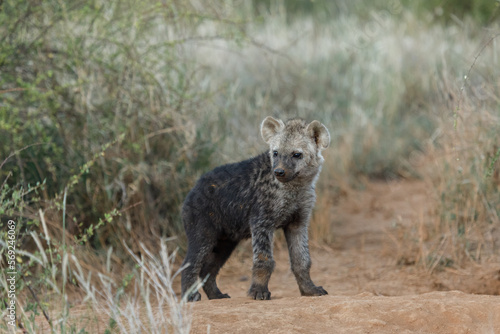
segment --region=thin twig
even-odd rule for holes
[[[18,88],[13,88],[2,90],[0,90],[0,94],[2,94],[10,92],[21,91],[25,91],[26,89],[27,88],[22,88],[16,87]]]
[[[35,143],[26,146],[20,149],[15,151],[8,156],[0,165],[0,170],[1,170],[3,166],[7,161],[7,160],[24,150],[33,146],[43,145],[45,143]]]
[[[469,68],[467,74],[465,75],[462,87],[460,89],[460,94],[458,102],[457,107],[455,110],[454,115],[455,120],[454,127],[455,129],[457,126],[456,118],[461,115],[459,115],[458,112],[461,108],[461,104],[464,97],[464,91],[471,72],[475,65],[478,59],[482,54],[486,47],[490,45],[493,40],[500,36],[500,33],[497,33],[490,38],[481,48],[474,58],[473,62]]]
[[[120,210],[120,211],[118,212],[123,213],[137,206],[142,204],[144,202],[140,201],[138,202],[133,204],[127,207]]]
[[[256,47],[267,51],[271,53],[282,57],[286,59],[291,63],[295,65],[297,64],[294,61],[290,56],[285,53],[271,47],[254,39],[249,36],[246,36],[249,42]],[[295,40],[292,44],[296,42]]]
[[[11,175],[12,177],[12,171],[9,171],[4,181],[0,187],[0,189],[3,189],[5,185],[10,177]]]
[[[40,307],[42,311],[44,316],[52,329],[52,326],[53,328],[52,323],[48,315],[42,305],[39,301],[36,295],[32,289],[30,285],[25,282],[28,288],[36,302]],[[23,279],[24,281],[24,278]]]

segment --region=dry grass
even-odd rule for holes
[[[187,302],[176,295],[172,284],[175,277],[183,270],[175,265],[177,251],[169,252],[166,245],[172,240],[160,240],[160,250],[151,251],[146,245],[141,245],[141,255],[136,254],[125,244],[123,245],[135,265],[126,269],[127,273],[121,281],[113,265],[113,247],[108,248],[104,264],[95,263],[89,267],[90,251],[73,244],[67,245],[71,252],[59,247],[54,248],[54,244],[49,241],[53,238],[48,232],[42,211],[40,213],[44,231],[43,240],[36,234],[31,235],[38,248],[37,252],[29,253],[19,249],[18,254],[25,256],[42,267],[46,271],[37,273],[43,277],[43,285],[34,284],[35,279],[28,276],[22,279],[23,284],[30,285],[29,292],[23,289],[17,297],[17,323],[29,333],[48,332],[58,331],[62,332],[137,333],[141,332],[154,333],[189,333],[191,322],[190,308]],[[0,282],[3,287],[7,287],[6,274],[2,273]],[[8,331],[13,329],[3,322],[4,329]]]

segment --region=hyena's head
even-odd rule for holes
[[[324,160],[320,152],[329,146],[330,140],[330,134],[326,127],[321,123],[315,120],[308,124],[308,123],[301,119],[294,119],[290,120],[285,123],[278,119],[268,116],[261,124],[261,134],[264,140],[269,146],[273,172],[276,178],[281,182],[286,183],[292,181],[297,182],[302,184],[312,182],[316,179]]]

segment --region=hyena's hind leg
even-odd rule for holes
[[[189,291],[197,282],[201,268],[201,260],[197,257],[199,257],[199,249],[188,245],[188,251],[184,261],[183,261],[182,265],[184,268],[181,275],[181,281],[182,295],[184,298]],[[201,300],[201,294],[196,290],[190,292],[188,296],[186,297],[188,301],[197,301]]]
[[[216,245],[210,253],[206,257],[202,266],[200,274],[201,280],[206,279],[203,288],[209,299],[213,299],[230,298],[230,296],[221,292],[216,283],[216,278],[219,271],[228,259],[238,243],[231,240],[221,240],[219,239]]]
[[[183,298],[187,294],[190,289],[196,284],[200,275],[203,264],[216,243],[215,237],[211,240],[210,236],[198,237],[196,235],[191,238],[188,237],[188,248],[187,253],[182,265],[184,268],[181,274],[181,285]],[[196,290],[190,292],[186,299],[189,301],[199,301],[201,298],[201,294]]]

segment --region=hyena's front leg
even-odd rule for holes
[[[308,239],[307,224],[293,224],[284,228],[284,232],[288,247],[292,272],[294,273],[297,282],[302,296],[317,296],[326,295],[327,291],[320,286],[316,286],[310,278],[310,271],[311,263],[308,244]]]
[[[258,300],[269,300],[271,295],[271,294],[268,288],[268,283],[275,265],[272,252],[273,234],[274,233],[273,228],[268,229],[261,226],[252,227],[252,239],[253,257],[252,280],[252,284],[247,294],[252,298]]]

